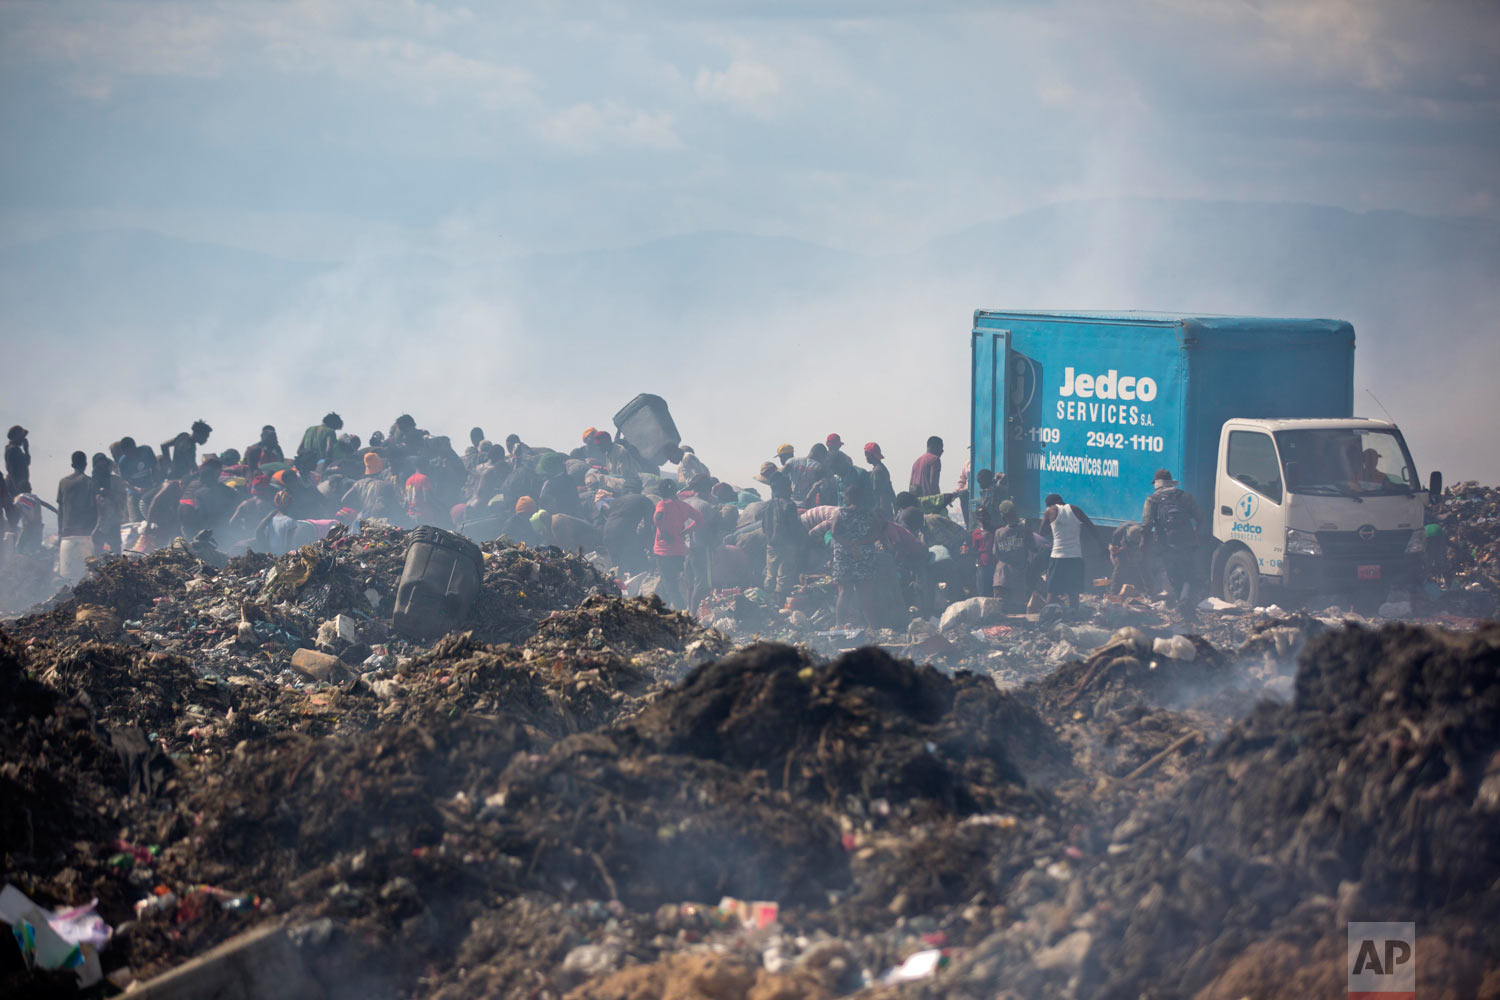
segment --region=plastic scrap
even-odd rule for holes
[[[726,922],[737,920],[746,929],[765,929],[776,923],[779,917],[779,904],[773,901],[746,901],[726,896],[720,899],[716,912],[720,919]]]
[[[1169,638],[1157,638],[1153,644],[1153,652],[1171,659],[1185,661],[1191,661],[1195,659],[1197,654],[1196,648],[1191,641],[1184,636],[1176,635]]]
[[[938,971],[949,963],[949,957],[944,949],[933,948],[919,951],[909,956],[898,966],[887,972],[880,981],[884,984],[911,982],[931,977]]]
[[[0,892],[0,918],[10,925],[17,944],[28,966],[51,970],[71,969],[77,976],[80,988],[91,986],[103,977],[98,952],[111,938],[113,931],[95,911],[96,899],[86,905],[56,912],[43,909],[13,885],[7,884]]]

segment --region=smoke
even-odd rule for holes
[[[1358,329],[1357,410],[1382,417],[1366,386],[1403,426],[1420,469],[1442,468],[1449,478],[1500,479],[1500,461],[1485,440],[1487,423],[1458,415],[1482,411],[1499,294],[1491,280],[1500,256],[1496,226],[1298,206],[1116,201],[1061,205],[978,226],[900,255],[874,257],[796,242],[730,234],[691,235],[616,251],[527,257],[505,254],[493,238],[452,226],[417,244],[388,240],[316,266],[137,234],[53,240],[43,254],[12,248],[0,266],[7,309],[8,419],[32,429],[35,487],[46,497],[75,447],[93,453],[126,433],[154,446],[201,416],[216,428],[205,451],[245,447],[269,421],[289,448],[330,409],[363,439],[405,411],[462,447],[473,424],[497,441],[513,431],[529,442],[570,449],[585,426],[611,427],[611,415],[640,391],[665,396],[685,438],[719,477],[745,484],[783,440],[805,449],[835,431],[855,454],[865,441],[879,441],[898,482],[931,433],[945,437],[948,483],[964,460],[968,434],[969,326],[974,308],[1132,308],[1349,318]]]

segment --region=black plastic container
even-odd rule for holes
[[[483,558],[478,546],[466,538],[429,525],[422,525],[413,530],[408,539],[404,569],[397,593],[391,626],[399,633],[423,640],[435,639],[456,628],[463,620],[479,593],[483,570]]]
[[[651,394],[640,394],[615,415],[614,422],[619,434],[629,441],[644,458],[658,465],[666,461],[677,462],[683,457],[679,447],[681,438],[665,402],[661,397]]]

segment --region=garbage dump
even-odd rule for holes
[[[327,997],[1285,997],[1340,989],[1350,922],[1415,922],[1424,985],[1457,997],[1494,994],[1500,799],[1500,626],[1482,620],[1494,610],[1493,491],[1461,483],[1431,508],[1429,582],[1417,591],[1319,595],[1295,608],[1200,598],[1194,609],[1151,579],[1150,549],[1131,587],[1084,586],[1075,604],[1049,592],[1046,538],[1007,575],[984,561],[1004,529],[1045,530],[983,492],[962,524],[947,494],[892,497],[892,518],[872,514],[832,435],[800,462],[790,444],[761,468],[768,497],[723,483],[680,437],[659,460],[590,427],[577,454],[474,441],[472,492],[445,522],[420,481],[391,516],[293,517],[286,495],[259,517],[288,544],[224,544],[189,527],[126,555],[102,549],[72,583],[46,568],[46,591],[0,621],[0,915],[19,936],[0,946],[0,996],[70,996],[137,986],[150,995],[210,995],[230,978],[245,995]],[[414,423],[397,422],[398,451],[351,453],[382,495],[384,463],[427,455]],[[1,571],[35,583],[46,557],[10,548]]]

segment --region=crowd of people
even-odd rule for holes
[[[98,453],[73,452],[71,473],[58,484],[55,507],[32,491],[29,434],[18,425],[8,431],[0,509],[9,528],[0,560],[55,558],[58,573],[69,582],[82,578],[88,558],[150,552],[179,538],[231,554],[250,550],[282,554],[327,534],[334,526],[378,518],[399,526],[437,525],[479,540],[498,538],[588,552],[625,582],[651,578],[655,592],[673,607],[692,609],[717,590],[758,587],[779,604],[796,605],[805,580],[833,578],[838,624],[894,627],[941,610],[940,603],[973,595],[998,597],[1014,612],[1039,599],[1077,607],[1084,580],[1084,542],[1108,551],[1114,569],[1110,591],[1156,592],[1166,576],[1184,611],[1191,607],[1192,556],[1200,523],[1196,506],[1163,469],[1139,525],[1122,526],[1107,541],[1085,512],[1054,493],[1040,518],[1024,520],[1000,475],[964,466],[952,491],[941,490],[943,439],[931,436],[899,493],[879,443],[865,443],[858,462],[835,432],[798,455],[793,444],[781,444],[745,486],[718,478],[691,447],[681,446],[661,464],[645,457],[629,440],[589,426],[570,451],[528,445],[513,433],[498,444],[475,426],[461,455],[447,437],[423,431],[409,413],[363,441],[330,412],[288,450],[269,424],[247,448],[206,451],[213,429],[202,419],[155,449],[125,436]],[[56,514],[57,551],[46,546],[42,510]]]

